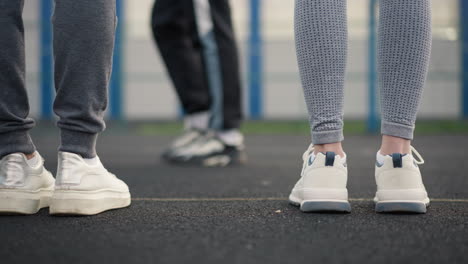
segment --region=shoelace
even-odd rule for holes
[[[315,145],[311,144],[310,145],[308,148],[303,154],[302,158],[304,162],[308,159],[309,155],[314,151],[314,146]]]
[[[414,160],[417,165],[420,165],[425,163],[424,159],[422,157],[418,151],[412,146],[411,147],[411,153],[415,155],[413,156],[417,156],[416,157]]]
[[[303,173],[307,166],[307,161],[309,156],[314,150],[314,145],[312,144],[311,143],[305,152],[304,152],[302,156],[303,162],[303,166],[301,171],[301,175],[303,175]]]

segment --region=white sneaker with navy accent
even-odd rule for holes
[[[342,158],[333,152],[321,153],[314,154],[314,149],[312,144],[307,151],[303,154],[303,165],[301,177],[294,187],[289,197],[290,203],[295,205],[300,206],[301,211],[306,212],[335,211],[333,212],[350,212],[351,208],[348,199],[348,192],[346,187],[347,181],[347,175],[346,158]]]
[[[58,166],[55,189],[51,202],[50,209],[51,214],[91,215],[97,214],[104,211],[114,209],[126,207],[130,205],[131,201],[130,193],[127,185],[113,174],[107,171],[96,156],[97,162],[91,165],[85,162],[81,156],[73,153],[63,152],[59,152],[58,159]]]
[[[25,155],[21,153],[14,153],[3,157],[0,161],[0,213],[27,214],[33,214],[37,212],[42,208],[48,207],[54,190],[54,179],[51,173],[44,168],[44,161],[38,152],[34,152],[38,161],[34,166],[29,165]]]
[[[384,156],[377,160],[375,170],[375,177],[377,185],[377,191],[374,200],[376,204],[375,210],[378,212],[398,212],[425,213],[430,201],[423,183],[420,171],[418,165],[423,164],[424,161],[419,153],[411,146],[412,153],[419,159],[417,161],[412,154],[404,154],[396,153]]]

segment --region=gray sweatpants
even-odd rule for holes
[[[416,116],[427,74],[431,47],[431,17],[430,0],[379,0],[380,18],[378,44],[378,68],[381,99],[382,121],[381,129],[383,134],[412,140]],[[297,55],[301,78],[309,113],[312,132],[312,143],[321,144],[338,142],[343,140],[343,114],[344,86],[347,51],[347,29],[346,0],[296,0],[295,15],[295,32]]]
[[[107,89],[111,72],[112,58],[116,23],[115,0],[55,0],[55,9],[53,19],[53,49],[55,66],[54,77],[56,91],[57,95],[54,104],[54,111],[59,117],[58,126],[61,130],[61,144],[58,150],[76,153],[86,158],[90,158],[96,156],[95,147],[98,133],[104,130],[103,113],[107,106]],[[28,132],[34,125],[34,121],[28,117],[29,111],[28,99],[25,87],[25,62],[24,29],[22,18],[24,0],[0,0],[0,157],[15,152],[31,153],[36,150]]]

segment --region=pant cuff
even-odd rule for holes
[[[58,150],[64,152],[69,152],[81,155],[84,158],[92,158],[96,157],[96,144],[98,135],[97,134],[75,131],[65,129],[61,129],[61,144]]]
[[[312,131],[312,143],[315,144],[324,144],[340,142],[344,140],[343,131],[343,130],[339,129],[341,130],[323,131]]]
[[[383,121],[382,120],[381,127],[381,134],[391,136],[398,137],[411,140],[413,139],[414,130],[414,126],[410,126],[391,122]]]
[[[28,132],[29,131],[17,131],[4,133],[0,134],[0,158],[12,153],[22,153],[29,154],[33,153],[36,149]]]

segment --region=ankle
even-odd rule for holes
[[[24,153],[24,154],[27,159],[27,160],[31,160],[32,159],[36,156],[36,153],[34,152],[29,154]]]
[[[406,154],[410,153],[411,145],[411,140],[406,139],[392,136],[384,135],[382,137],[382,143],[380,149],[380,154],[384,155],[388,155],[394,153],[399,153]]]
[[[341,142],[338,142],[334,143],[320,144],[314,145],[315,150],[314,153],[316,154],[319,152],[335,152],[335,154],[342,156],[340,157],[345,157],[345,155]]]
[[[23,153],[26,158],[26,162],[30,167],[34,168],[40,165],[41,159],[39,155],[35,152],[28,154]]]

